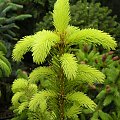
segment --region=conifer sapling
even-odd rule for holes
[[[22,39],[15,45],[12,56],[15,61],[21,61],[21,60],[26,52],[30,51],[32,52],[33,60],[36,64],[40,65],[39,67],[32,71],[28,78],[28,79],[23,78],[19,78],[15,80],[12,86],[12,90],[14,94],[12,100],[14,111],[19,116],[24,113],[31,120],[35,119],[44,120],[78,120],[78,116],[82,111],[84,109],[88,109],[94,111],[97,105],[86,95],[78,89],[79,85],[84,84],[90,83],[90,84],[103,82],[105,77],[103,73],[85,64],[79,64],[76,57],[74,53],[74,49],[73,45],[77,45],[87,43],[87,44],[91,43],[97,45],[101,45],[108,50],[112,49],[114,50],[116,46],[116,42],[114,40],[110,35],[99,30],[93,29],[86,29],[80,30],[79,28],[69,25],[70,15],[69,0],[57,0],[54,6],[53,15],[53,22],[55,29],[54,31],[44,30],[38,32],[33,35],[27,36]],[[42,66],[48,56],[51,58],[48,62],[49,62],[50,66]],[[79,49],[81,48],[76,48]]]

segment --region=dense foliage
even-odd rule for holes
[[[108,50],[112,49],[114,50],[116,46],[116,43],[112,37],[108,34],[96,29],[84,29],[80,30],[80,29],[74,26],[69,26],[70,18],[70,11],[69,0],[57,0],[54,6],[53,15],[53,24],[55,28],[55,31],[43,30],[38,32],[33,35],[27,36],[20,40],[15,46],[12,56],[15,61],[21,61],[24,57],[24,56],[28,51],[32,51],[33,61],[40,66],[30,73],[29,77],[23,78],[19,78],[15,80],[12,86],[12,90],[14,94],[12,98],[12,102],[15,115],[17,116],[13,119],[29,119],[34,120],[32,119],[47,120],[49,119],[54,120],[67,120],[65,119],[74,120],[78,120],[81,113],[85,110],[90,110],[91,112],[95,111],[97,105],[96,105],[94,101],[90,99],[87,95],[85,95],[83,91],[79,89],[79,86],[82,85],[97,83],[97,84],[102,83],[105,78],[104,74],[96,69],[86,64],[78,63],[78,60],[74,53],[77,50],[81,49],[80,44],[88,43],[88,44],[92,43],[94,45],[101,45]],[[50,64],[44,67],[43,64],[48,56],[49,58],[48,62]]]
[[[0,98],[0,119],[4,119],[1,116],[6,116],[4,114],[7,112],[3,111],[7,109],[8,109],[11,103],[10,100],[12,92],[11,91],[11,84],[14,78],[15,78],[15,74],[17,67],[18,66],[14,64],[11,59],[11,51],[13,47],[13,46],[16,42],[18,35],[19,37],[18,29],[20,29],[20,28],[16,23],[16,21],[22,21],[28,18],[33,17],[29,14],[23,14],[18,12],[24,7],[22,5],[16,4],[12,2],[10,1],[12,0],[0,0],[0,92],[1,96]],[[8,58],[9,60],[9,62],[8,63]],[[1,113],[1,112],[5,112],[4,113]],[[11,62],[11,64],[9,63],[10,62]]]
[[[112,10],[107,7],[102,6],[99,1],[89,0],[91,1],[83,0],[79,0],[75,1],[69,1],[72,3],[71,6],[71,15],[72,17],[70,23],[71,24],[77,27],[84,28],[93,28],[101,30],[105,32],[106,32],[110,33],[114,38],[115,36],[117,43],[118,41],[118,47],[116,51],[117,55],[119,55],[120,47],[120,29],[120,25],[118,21],[117,20],[117,16],[112,14],[113,13]],[[54,28],[53,24],[52,23],[52,16],[51,9],[49,9],[49,10],[42,18],[44,19],[40,19],[36,24],[36,28],[35,31],[38,31],[44,29],[49,29],[53,30]]]
[[[81,46],[82,49],[76,52],[76,56],[77,56],[79,62],[82,63],[91,65],[97,68],[105,74],[106,76],[105,82],[101,84],[102,85],[95,83],[97,84],[88,85],[88,87],[86,90],[83,86],[83,90],[92,98],[93,98],[97,105],[98,105],[93,115],[92,116],[91,120],[97,119],[108,120],[115,120],[119,119],[119,114],[120,116],[119,109],[120,109],[119,102],[120,93],[119,89],[119,85],[120,79],[119,81],[120,64],[119,57],[114,55],[113,53],[115,52],[111,51],[107,53],[106,52],[101,55],[97,50],[95,47],[89,46],[86,44],[83,46]],[[82,118],[86,119],[91,116],[91,113],[89,112],[86,113],[85,112],[83,116],[82,114]]]
[[[60,25],[57,24],[54,15],[55,11],[52,12],[56,0],[0,0],[0,119],[11,119],[13,116],[12,109],[14,112],[14,119],[22,120],[31,119],[52,119],[56,117],[57,120],[60,116],[60,105],[59,100],[60,98],[64,100],[64,115],[66,119],[97,120],[95,119],[106,120],[120,120],[120,104],[119,106],[120,94],[119,82],[120,66],[119,57],[120,35],[119,14],[118,17],[113,13],[119,13],[119,0],[105,0],[107,1],[99,0],[69,0],[70,4],[70,12],[71,18],[65,20],[69,21],[69,25],[64,21],[66,24],[62,24],[62,17],[60,17]],[[102,41],[103,38],[108,39],[114,39],[104,32],[107,32],[114,36],[117,41],[118,47],[115,51],[106,52],[101,46],[108,49],[115,47],[111,43]],[[94,109],[85,101],[86,104],[73,98],[80,97],[78,94],[80,94],[92,103]],[[60,96],[61,90],[61,75],[64,80],[64,97]],[[16,45],[13,53],[13,57],[17,62],[11,60],[11,53],[13,46],[20,38],[22,38]],[[95,72],[100,74],[105,78],[104,82],[100,76],[101,80],[92,74]],[[39,95],[43,95],[41,101],[38,101],[38,97],[42,97]],[[13,94],[12,102],[12,107],[8,110],[11,105],[11,98]],[[112,12],[109,8],[113,8],[113,10],[118,10]],[[64,25],[68,26],[61,32],[64,27]],[[96,45],[100,45],[99,49],[97,49]],[[73,100],[68,100],[68,96],[72,99]],[[108,5],[109,7],[104,7],[103,5]],[[41,113],[44,109],[45,114]],[[62,49],[64,53],[60,53]],[[18,62],[20,58],[22,62]],[[39,48],[39,45],[44,47]],[[11,84],[12,88],[13,93],[11,91]],[[95,36],[94,36],[96,32],[98,34]],[[37,42],[44,40],[44,42]],[[12,83],[15,78],[16,78],[13,84]],[[74,69],[75,65],[77,69]],[[89,81],[87,77],[90,77]],[[98,69],[102,72],[101,74]]]

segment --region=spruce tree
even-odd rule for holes
[[[13,119],[25,119],[34,120],[32,119],[41,120],[77,120],[79,119],[78,115],[82,113],[85,109],[89,110],[94,111],[97,105],[86,95],[80,90],[79,91],[79,86],[94,83],[101,83],[104,81],[105,75],[96,69],[88,65],[78,63],[77,58],[73,52],[80,49],[80,47],[74,47],[80,44],[89,43],[96,45],[101,45],[108,50],[112,49],[114,50],[116,46],[116,43],[112,37],[108,34],[96,29],[84,29],[80,30],[79,28],[69,25],[70,17],[70,11],[69,0],[57,0],[54,6],[53,15],[53,24],[55,28],[55,31],[43,30],[38,32],[33,35],[27,36],[22,39],[15,45],[12,56],[15,61],[21,61],[26,53],[27,52],[32,51],[33,61],[40,66],[33,70],[27,78],[19,78],[14,81],[12,86],[12,90],[14,94],[12,98],[13,109],[17,116],[17,117]],[[49,58],[48,63],[49,61],[49,66],[43,66],[43,64],[47,58]]]

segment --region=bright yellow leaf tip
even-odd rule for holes
[[[61,33],[65,31],[65,30],[68,26],[70,19],[70,11],[69,0],[57,0],[54,6],[53,15],[53,23],[56,29],[56,31],[60,32]]]
[[[77,68],[78,64],[77,63],[76,56],[75,58],[73,54],[66,53],[64,54],[63,54],[61,58],[60,57],[62,67],[64,72],[64,73],[69,80],[72,80],[76,78],[78,66]]]

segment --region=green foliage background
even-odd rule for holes
[[[89,0],[90,1],[84,0],[74,0],[76,1],[70,0],[71,6],[71,12],[72,18],[70,23],[75,26],[77,26],[81,28],[87,28],[89,27],[99,29],[109,33],[116,38],[116,41],[118,41],[118,48],[116,51],[116,52],[119,56],[119,52],[120,30],[120,25],[118,20],[117,22],[117,16],[113,14],[112,10],[107,7],[102,6],[100,2],[99,1]],[[25,36],[25,32],[28,35],[40,30],[45,29],[54,29],[54,27],[52,24],[52,15],[51,11],[52,11],[55,0],[47,0],[43,1],[39,0],[40,1],[35,1],[33,0],[32,2],[28,1],[20,1],[22,0],[16,1],[14,0],[15,3],[19,2],[25,6],[26,7],[22,10],[26,13],[29,13],[33,15],[33,19],[27,21],[29,28],[26,27],[26,29],[23,27],[22,26],[24,26],[24,23],[21,23],[21,25],[22,29],[24,29],[24,34],[21,30],[21,36]],[[29,29],[29,33],[28,31]],[[103,5],[103,2],[102,3]],[[26,23],[25,24],[26,26]]]

